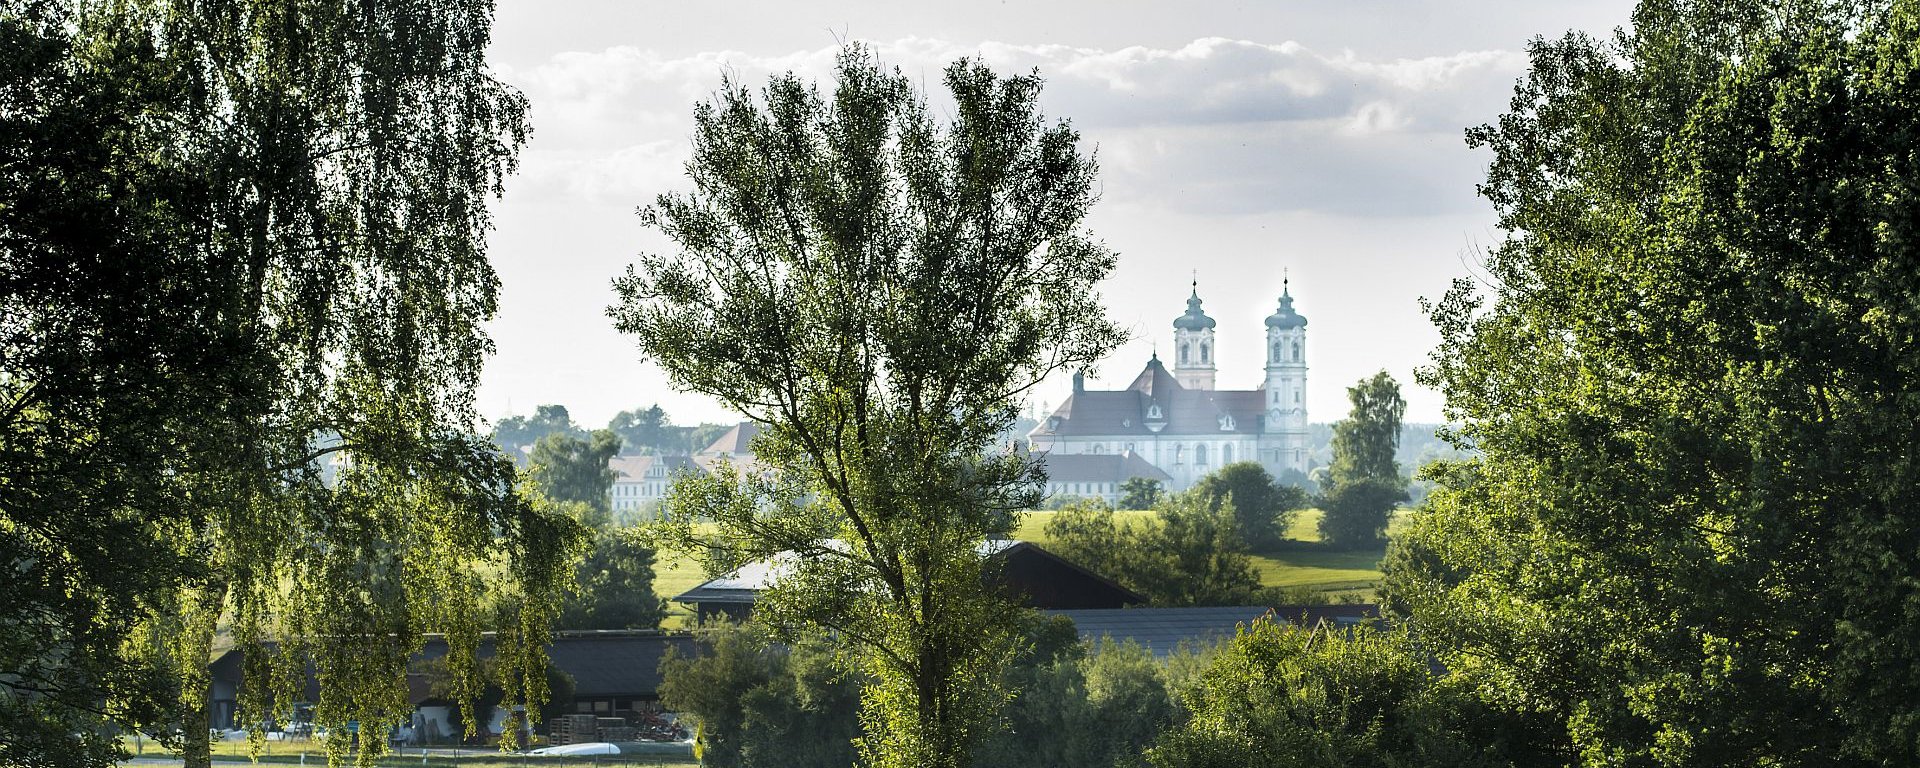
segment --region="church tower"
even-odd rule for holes
[[[1295,311],[1287,280],[1283,275],[1283,291],[1277,311],[1266,319],[1267,335],[1267,364],[1265,370],[1266,409],[1260,460],[1276,476],[1289,470],[1305,473],[1308,469],[1307,442],[1307,419],[1304,394],[1307,379],[1304,352],[1306,318]]]
[[[1193,284],[1193,290],[1187,302],[1187,311],[1173,321],[1175,332],[1175,379],[1183,388],[1201,390],[1215,390],[1214,338],[1215,320],[1207,316],[1201,309],[1201,299],[1197,296],[1197,278]]]

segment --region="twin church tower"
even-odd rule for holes
[[[1054,456],[1119,455],[1129,460],[1109,463],[1136,468],[1121,473],[1156,477],[1178,492],[1223,465],[1239,461],[1257,461],[1278,478],[1308,471],[1305,344],[1306,318],[1295,311],[1287,282],[1284,278],[1277,310],[1265,319],[1266,361],[1263,384],[1254,390],[1216,390],[1216,321],[1204,313],[1195,282],[1184,313],[1174,320],[1173,370],[1169,372],[1156,354],[1127,388],[1114,391],[1085,390],[1082,377],[1075,374],[1073,394],[1029,433],[1031,449]],[[1153,473],[1137,466],[1150,463]],[[1078,465],[1092,462],[1060,462]]]

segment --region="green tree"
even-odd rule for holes
[[[603,528],[596,531],[589,549],[574,570],[575,587],[555,623],[560,629],[656,629],[666,614],[666,602],[654,592],[656,553],[642,541],[637,531],[631,529]]]
[[[1191,717],[1162,735],[1146,756],[1155,768],[1236,768],[1247,765],[1320,767],[1509,766],[1550,764],[1502,731],[1504,715],[1479,706],[1471,696],[1472,688],[1434,673],[1408,633],[1396,631],[1305,629],[1263,619],[1242,627],[1236,637],[1214,653],[1196,680],[1178,692]]]
[[[318,2],[98,4],[8,2],[0,7],[4,187],[0,401],[2,556],[23,586],[6,606],[3,661],[6,763],[97,763],[112,750],[97,727],[106,720],[182,739],[189,765],[208,764],[207,660],[222,621],[249,659],[240,722],[290,716],[300,671],[313,663],[323,683],[315,717],[325,726],[392,724],[406,711],[403,669],[427,630],[448,632],[459,677],[472,681],[482,588],[516,595],[522,608],[499,657],[520,670],[512,697],[538,703],[540,650],[579,528],[515,495],[512,471],[474,432],[472,393],[489,344],[481,329],[495,309],[496,279],[485,258],[486,198],[498,193],[526,132],[524,100],[484,71],[490,3],[375,2],[348,13]],[[48,674],[62,679],[51,693],[25,690]],[[328,744],[331,760],[346,757],[342,740]],[[163,710],[153,692],[178,693]]]
[[[620,438],[625,449],[635,453],[658,452],[666,450],[679,451],[682,442],[664,410],[656,404],[646,408],[618,412],[609,422],[608,429]]]
[[[856,760],[854,745],[859,733],[858,705],[859,681],[834,664],[835,649],[822,634],[800,633],[791,645],[775,643],[756,625],[720,624],[699,630],[701,652],[689,659],[671,655],[661,662],[663,705],[694,717],[704,765],[716,768],[782,768],[786,766],[849,766]]]
[[[542,438],[555,434],[578,438],[586,436],[584,431],[573,422],[565,405],[548,404],[537,406],[534,416],[511,416],[504,418],[496,424],[492,436],[495,443],[518,463],[526,460],[525,452],[531,450]]]
[[[824,636],[810,635],[788,646],[778,658],[778,670],[766,684],[742,696],[742,765],[758,768],[844,768],[857,762],[856,744],[860,733],[859,711],[860,680],[846,673],[836,658],[837,650]]]
[[[1483,456],[1436,471],[1443,484],[1415,520],[1387,584],[1446,664],[1483,668],[1529,710],[1550,715],[1557,762],[1596,765],[1896,765],[1920,762],[1920,620],[1911,608],[1920,597],[1920,535],[1913,428],[1920,420],[1920,350],[1914,346],[1920,202],[1920,9],[1913,3],[1786,2],[1641,2],[1630,29],[1604,41],[1576,34],[1531,45],[1532,66],[1504,117],[1469,134],[1494,157],[1483,189],[1508,235],[1485,257],[1486,290],[1462,283],[1430,309],[1444,340],[1423,380],[1443,392],[1463,443]]]
[[[1333,458],[1320,502],[1323,515],[1320,524],[1321,539],[1335,547],[1358,548],[1378,546],[1382,541],[1395,506],[1406,499],[1406,482],[1395,459],[1401,431],[1400,424],[1406,407],[1397,382],[1384,370],[1348,389],[1353,408],[1348,418],[1334,424],[1332,442]]]
[[[703,424],[691,427],[676,428],[680,442],[675,448],[689,455],[701,452],[718,440],[735,426],[730,424]]]
[[[0,765],[109,765],[121,752],[108,725],[160,720],[172,688],[163,662],[126,656],[123,648],[154,597],[206,574],[200,552],[173,547],[160,533],[196,518],[184,477],[200,458],[225,448],[218,430],[230,401],[219,380],[245,363],[205,321],[204,311],[228,286],[214,281],[190,237],[207,182],[166,132],[142,128],[178,107],[179,90],[155,73],[166,61],[143,37],[82,16],[69,4],[0,1],[0,204],[0,572],[7,574],[0,592]]]
[[[1230,501],[1215,506],[1202,496],[1188,492],[1163,501],[1153,521],[1119,521],[1112,510],[1099,502],[1073,502],[1049,519],[1044,529],[1053,550],[1064,558],[1114,580],[1146,596],[1153,604],[1162,606],[1253,605],[1272,597],[1262,592],[1258,575],[1236,530],[1233,506]]]
[[[840,55],[833,94],[825,95],[793,75],[774,77],[758,95],[731,82],[695,111],[692,193],[662,196],[643,216],[680,245],[678,254],[647,257],[616,284],[622,302],[609,312],[679,389],[706,394],[765,425],[754,447],[769,477],[683,480],[664,506],[669,541],[710,554],[710,570],[791,552],[792,569],[756,605],[779,627],[830,627],[855,645],[871,683],[863,690],[863,757],[873,765],[959,766],[999,707],[998,673],[1011,648],[1007,604],[979,587],[986,563],[978,548],[986,536],[1010,531],[1017,513],[1038,501],[1038,469],[1019,456],[982,451],[1016,415],[1020,398],[1052,372],[1089,364],[1120,341],[1092,289],[1114,265],[1114,255],[1080,228],[1093,199],[1094,164],[1078,153],[1078,137],[1066,123],[1046,124],[1037,111],[1038,75],[999,78],[979,62],[958,61],[944,75],[954,101],[951,124],[939,123],[905,75],[883,69],[857,46]],[[694,520],[713,521],[696,535]]]
[[[590,506],[600,519],[589,523],[595,527],[604,527],[611,514],[611,489],[617,475],[609,466],[610,459],[619,453],[622,441],[609,430],[596,430],[586,440],[559,433],[548,434],[535,443],[529,458],[528,478],[537,493],[556,503],[578,502]]]
[[[1306,492],[1295,485],[1279,485],[1262,466],[1255,462],[1238,462],[1224,466],[1200,480],[1190,491],[1204,497],[1209,505],[1216,506],[1231,502],[1237,533],[1250,547],[1257,549],[1271,548],[1283,542],[1296,512],[1310,506]]]
[[[1122,482],[1120,489],[1123,494],[1117,508],[1128,510],[1144,510],[1154,508],[1165,492],[1159,480],[1145,477],[1132,477]]]
[[[977,763],[1012,768],[1109,768],[1139,754],[1174,717],[1173,702],[1152,655],[1135,643],[1120,644],[1104,639],[1089,647],[1080,643],[1071,621],[1057,616],[1050,620],[1034,617],[1026,650],[1009,669],[1007,687],[1019,692],[1004,712],[1005,728],[981,744],[976,756]]]

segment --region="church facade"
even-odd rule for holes
[[[1306,318],[1296,312],[1285,280],[1277,311],[1266,319],[1264,378],[1256,389],[1220,390],[1215,387],[1216,322],[1205,314],[1195,284],[1184,313],[1174,320],[1174,367],[1170,372],[1156,353],[1126,389],[1107,391],[1085,389],[1082,375],[1075,374],[1072,395],[1028,434],[1030,449],[1054,455],[1111,454],[1142,459],[1165,474],[1168,490],[1183,491],[1224,464],[1255,460],[1276,476],[1308,472],[1305,345]]]

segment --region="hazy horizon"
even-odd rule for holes
[[[1112,318],[1133,334],[1089,379],[1089,388],[1120,388],[1163,346],[1196,275],[1207,312],[1218,321],[1219,388],[1252,389],[1261,382],[1263,318],[1273,311],[1285,269],[1300,312],[1308,318],[1309,419],[1329,423],[1346,412],[1346,386],[1383,368],[1402,381],[1410,422],[1442,422],[1440,398],[1411,380],[1438,338],[1417,305],[1472,273],[1477,252],[1498,240],[1492,210],[1474,191],[1488,158],[1464,145],[1463,129],[1498,118],[1525,67],[1527,39],[1579,29],[1600,35],[1627,21],[1628,3],[1353,3],[1331,8],[1295,2],[1247,9],[1224,4],[1065,3],[1016,10],[1002,6],[924,8],[760,2],[641,11],[617,2],[510,2],[500,5],[490,57],[497,74],[530,97],[534,135],[496,213],[490,253],[502,277],[501,313],[489,330],[499,349],[486,368],[477,404],[488,421],[558,402],[582,425],[603,424],[617,411],[658,403],[683,425],[735,418],[715,402],[674,392],[601,314],[614,297],[609,283],[639,253],[672,247],[641,227],[633,211],[663,191],[682,190],[693,104],[715,90],[724,72],[751,87],[784,70],[823,81],[841,41],[864,40],[888,63],[915,77],[938,105],[940,69],[958,56],[978,56],[1002,72],[1037,68],[1048,82],[1041,100],[1049,117],[1070,119],[1101,164],[1101,198],[1087,225],[1122,256],[1102,290]],[[1063,375],[1034,397],[1055,406],[1070,390]]]

